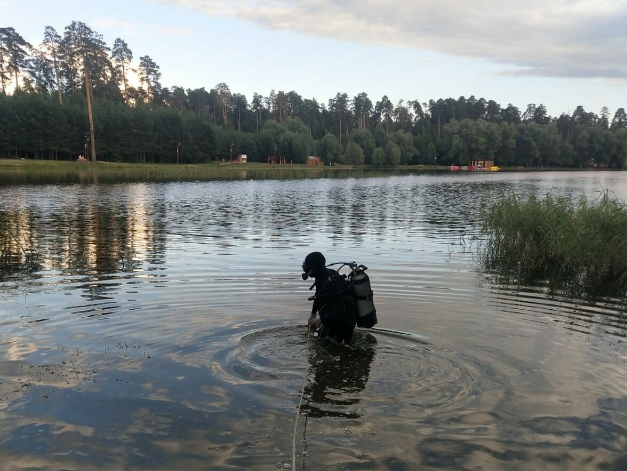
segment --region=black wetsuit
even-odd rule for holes
[[[324,268],[324,271],[314,272],[316,290],[312,314],[319,313],[322,324],[319,337],[324,338],[332,338],[339,342],[349,343],[353,333],[356,323],[357,315],[356,306],[347,291],[350,287],[345,279],[339,275],[335,270]]]

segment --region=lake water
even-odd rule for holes
[[[456,470],[627,470],[627,310],[624,299],[593,300],[547,292],[541,287],[507,286],[481,268],[475,251],[481,236],[476,217],[482,204],[503,192],[588,194],[605,189],[627,198],[627,172],[546,172],[528,173],[411,175],[353,179],[267,180],[81,185],[0,186],[0,224],[5,224],[0,263],[0,470],[26,469],[127,470],[266,470],[291,467],[294,452],[297,469]],[[368,265],[379,319],[377,329],[356,332],[356,344],[349,349],[307,340],[305,326],[310,310],[310,282],[300,279],[302,259],[312,250],[322,250],[328,262],[353,261]],[[302,386],[306,388],[293,451],[294,425]]]

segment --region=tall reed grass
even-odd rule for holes
[[[488,269],[512,275],[521,283],[529,284],[539,281],[548,282],[550,286],[581,290],[595,294],[623,296],[627,294],[627,205],[604,191],[597,200],[590,200],[584,196],[574,199],[569,196],[557,196],[549,194],[542,198],[534,196],[525,199],[513,194],[504,197],[488,207],[483,214],[483,231],[488,237],[480,249],[481,260]]]

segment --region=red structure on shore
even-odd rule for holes
[[[277,159],[276,156],[269,156],[268,159],[268,164],[287,164],[286,158],[284,157],[279,157],[277,163]]]

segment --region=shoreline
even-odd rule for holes
[[[362,165],[356,168],[347,164],[341,164],[330,166],[315,166],[303,164],[270,164],[254,162],[248,163],[223,162],[215,161],[207,163],[195,164],[120,163],[103,161],[90,162],[9,159],[0,159],[0,183],[95,183],[99,182],[203,180],[265,178],[287,178],[300,179],[305,178],[365,176],[380,173],[382,176],[389,172],[428,173],[452,173],[457,174],[474,173],[461,170],[457,171],[450,171],[449,166],[402,165],[394,167],[374,167],[370,165]],[[480,172],[490,174],[494,173],[568,171],[620,171],[615,169],[579,168],[533,168],[503,167],[497,172]]]

